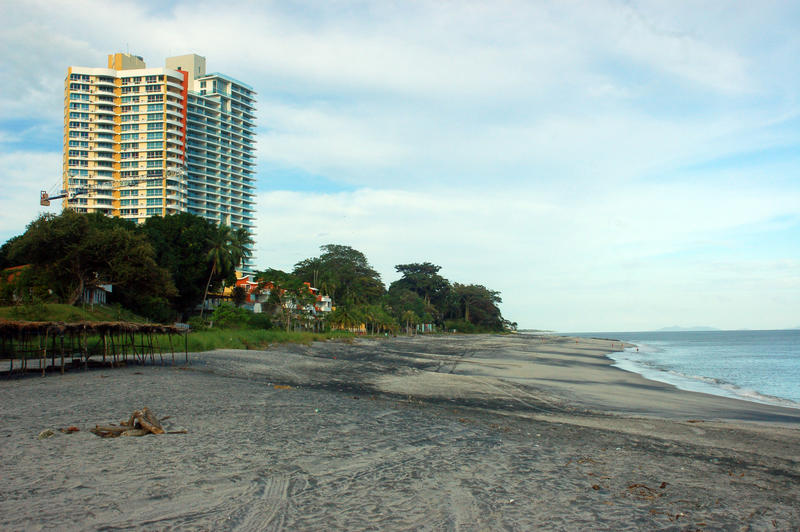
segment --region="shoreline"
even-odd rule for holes
[[[588,529],[636,530],[670,528],[793,528],[800,524],[800,413],[781,408],[681,391],[612,366],[604,354],[609,342],[485,335],[402,338],[280,346],[264,351],[223,350],[192,354],[188,367],[136,366],[0,381],[0,450],[5,458],[0,496],[0,525],[12,529],[163,528],[250,529]],[[189,434],[103,439],[90,434],[87,428],[125,418],[143,405]],[[50,427],[56,435],[39,441],[36,434]],[[64,435],[56,429],[73,425],[81,431]]]
[[[637,352],[642,345],[635,340],[621,340],[617,338],[598,336],[585,337],[579,336],[572,338],[586,338],[624,343],[624,350],[615,350],[606,354],[616,368],[637,374],[650,381],[663,383],[673,386],[682,391],[701,393],[755,403],[794,409],[800,409],[800,401],[747,388],[735,383],[718,378],[699,374],[686,374],[657,367],[652,367],[627,357],[625,353],[633,353],[628,350],[635,347]],[[780,330],[770,331],[688,331],[702,334],[736,332],[749,333],[772,332],[790,332],[794,330]],[[673,331],[653,331],[653,334],[673,333]],[[617,333],[621,335],[630,334],[645,334],[645,332],[635,332],[631,333]],[[687,331],[674,331],[682,335]],[[585,333],[589,334],[604,334],[602,333]],[[563,337],[570,337],[567,333]]]
[[[734,384],[722,382],[715,378],[696,375],[670,374],[664,370],[650,369],[641,365],[623,358],[616,360],[614,356],[618,351],[606,355],[613,363],[614,367],[639,375],[650,381],[663,383],[674,387],[682,391],[700,393],[744,401],[752,403],[800,410],[800,403],[783,397],[773,396],[752,390],[748,390]],[[667,377],[657,378],[661,373],[665,373]]]

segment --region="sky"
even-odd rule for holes
[[[206,57],[209,72],[222,72],[252,86],[257,92],[258,192],[255,266],[290,270],[297,261],[319,255],[321,244],[346,244],[364,252],[387,285],[398,278],[394,265],[429,261],[442,267],[440,274],[454,282],[481,284],[501,292],[503,316],[525,328],[565,331],[632,331],[674,326],[765,329],[800,327],[800,31],[800,3],[707,1],[374,1],[244,2],[0,1],[0,218],[0,243],[21,232],[40,212],[59,212],[58,201],[48,208],[38,207],[38,191],[60,189],[64,79],[68,65],[105,67],[107,54],[124,51],[143,56],[149,67],[163,66],[165,57],[193,52]]]

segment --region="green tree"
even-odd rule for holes
[[[12,246],[22,235],[18,235],[11,238],[3,244],[0,248],[0,270],[11,267],[21,265],[13,263],[13,262],[9,254]]]
[[[489,330],[503,330],[503,319],[498,304],[502,302],[499,292],[488,289],[482,285],[463,285],[456,282],[453,286],[453,293],[458,304],[464,321]]]
[[[402,313],[401,320],[405,322],[406,330],[407,334],[411,332],[411,326],[417,324],[421,322],[420,317],[416,313],[411,310],[407,310]]]
[[[365,255],[359,251],[344,245],[329,244],[321,247],[323,253],[318,257],[304,260],[299,262],[295,265],[294,274],[304,281],[310,283],[332,297],[337,304],[350,305],[368,304],[377,302],[384,293],[385,288],[378,273],[371,267]]]
[[[152,247],[145,237],[135,232],[131,223],[97,214],[86,215],[67,209],[58,215],[48,214],[41,216],[29,224],[25,233],[15,240],[8,251],[9,259],[20,264],[31,264],[37,278],[47,280],[58,299],[72,305],[81,298],[84,290],[108,283],[113,284],[113,298],[132,310],[156,319],[169,319],[168,298],[175,297],[176,291],[167,271],[156,264]]]
[[[256,279],[260,290],[269,290],[269,296],[267,302],[273,313],[279,315],[282,323],[286,330],[290,331],[293,321],[295,324],[299,320],[305,320],[307,313],[306,308],[314,302],[316,298],[307,285],[296,275],[275,269],[268,269],[261,272],[256,273]]]
[[[337,307],[336,310],[331,312],[328,318],[329,323],[343,329],[349,329],[360,325],[361,321],[359,316],[351,309],[344,307]]]
[[[247,229],[241,227],[233,230],[230,237],[230,248],[231,258],[234,268],[239,268],[248,259],[252,256],[252,248],[254,241]]]
[[[238,285],[232,288],[231,294],[231,298],[234,306],[238,308],[244,304],[247,299],[247,292],[243,286]]]
[[[235,281],[234,273],[236,268],[253,253],[249,246],[254,242],[246,230],[241,228],[235,230],[225,225],[219,224],[207,239],[207,249],[206,258],[211,267],[203,298],[203,306],[200,311],[202,317],[210,287],[215,276],[219,279],[227,279],[231,282]]]
[[[431,305],[438,307],[445,299],[450,289],[450,285],[449,281],[438,274],[441,267],[428,262],[420,263],[401,264],[395,266],[396,271],[401,273],[402,277],[391,285],[413,291],[419,295],[424,299],[426,305]]]
[[[204,286],[211,273],[212,265],[205,260],[208,250],[208,242],[216,229],[213,223],[201,217],[187,213],[173,215],[149,217],[140,227],[140,231],[145,234],[154,249],[157,263],[168,270],[173,280],[178,292],[171,302],[176,311],[185,315],[204,300]],[[220,281],[221,276],[212,281],[211,289]]]
[[[230,244],[232,232],[230,227],[220,224],[212,233],[207,240],[207,246],[206,259],[211,267],[203,298],[203,305],[201,309],[201,318],[203,315],[210,286],[215,274],[222,275],[223,279],[232,267],[232,257]]]

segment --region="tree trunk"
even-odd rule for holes
[[[69,305],[74,305],[81,297],[83,293],[84,289],[84,280],[82,276],[78,276],[79,283],[76,289],[70,297],[67,303]]]
[[[203,303],[201,307],[201,312],[200,316],[202,319],[204,312],[205,306],[210,285],[212,278],[216,268],[216,259],[213,265],[212,264],[212,269],[206,286],[204,296]]]

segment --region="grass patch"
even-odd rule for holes
[[[259,350],[266,349],[271,345],[293,343],[308,345],[315,341],[322,341],[334,339],[353,339],[354,333],[335,331],[324,333],[298,332],[270,329],[211,329],[200,331],[193,331],[188,334],[188,351],[193,352],[208,351],[218,349],[246,349]],[[172,342],[176,344],[176,349],[183,349],[183,339],[174,337]],[[168,338],[159,338],[159,345],[168,345]],[[179,346],[176,342],[180,342]]]
[[[0,307],[0,319],[27,321],[75,322],[84,321],[94,322],[103,321],[122,321],[140,323],[148,323],[146,319],[127,310],[118,305],[93,305],[77,306],[64,304],[46,303],[35,303],[27,305],[20,305]]]

